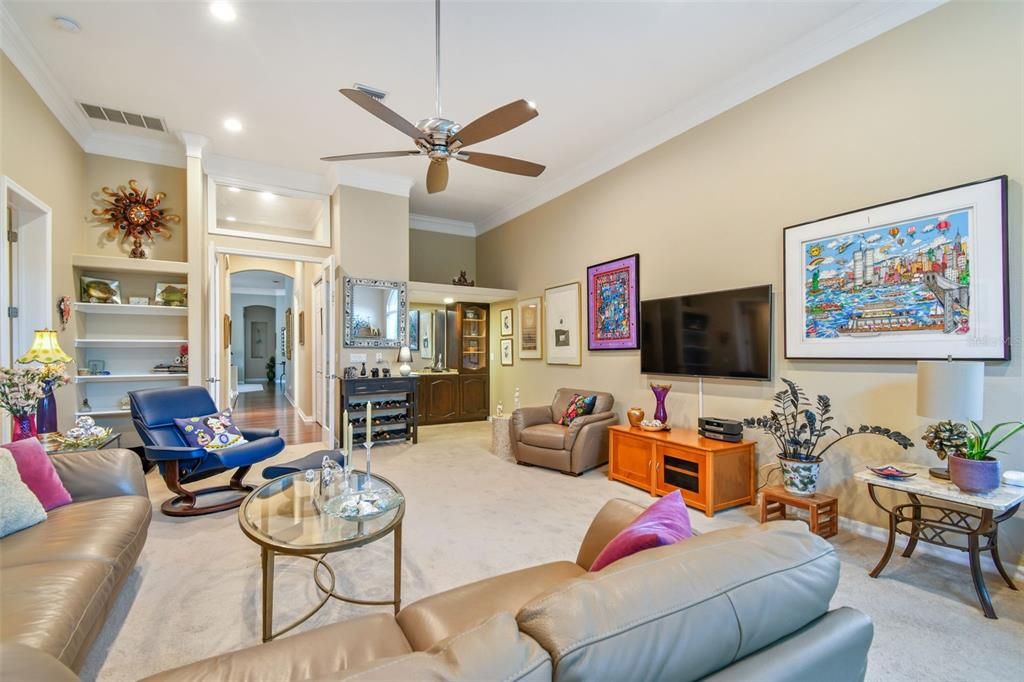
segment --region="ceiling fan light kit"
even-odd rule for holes
[[[515,158],[472,151],[464,151],[465,147],[493,138],[524,124],[538,115],[535,104],[522,98],[483,115],[465,126],[442,116],[440,77],[440,0],[435,0],[435,116],[419,121],[414,125],[375,98],[358,89],[346,87],[339,92],[370,113],[411,138],[416,146],[416,150],[361,153],[322,157],[327,162],[411,156],[424,156],[430,160],[426,178],[427,192],[432,194],[444,191],[448,182],[448,161],[453,159],[496,171],[534,177],[545,171],[545,166]]]

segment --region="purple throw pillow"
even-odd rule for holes
[[[590,568],[590,572],[596,572],[616,561],[646,549],[673,544],[692,536],[692,529],[687,508],[678,490],[663,497],[650,506],[608,543],[593,562]]]
[[[72,498],[60,479],[53,464],[42,445],[37,438],[27,438],[1,446],[11,452],[22,480],[37,498],[46,511],[71,503]]]
[[[233,447],[248,442],[242,435],[240,431],[233,423],[229,409],[219,413],[198,417],[174,419],[176,425],[186,441],[190,446],[203,448],[209,452]]]

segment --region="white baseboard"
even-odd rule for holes
[[[308,416],[295,404],[295,409],[298,415],[303,422],[308,424],[314,422],[313,417]]]
[[[840,516],[840,528],[864,537],[870,538],[885,543],[888,537],[888,529]],[[967,553],[944,547],[923,542],[919,542],[915,550],[915,554],[921,553],[941,558],[961,565],[969,568],[969,559]],[[1004,566],[1008,571],[1015,582],[1024,583],[1024,564],[1009,564],[1004,559]],[[995,574],[1000,581],[994,563],[986,553],[982,553],[981,559],[983,571]],[[902,542],[898,541],[894,553],[906,546],[906,536],[899,536],[905,539]]]
[[[288,402],[293,406],[291,407],[296,407],[295,402],[292,395],[288,394],[287,389],[284,393],[284,396]]]

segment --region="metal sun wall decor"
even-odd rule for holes
[[[105,186],[101,191],[107,197],[99,200],[108,205],[104,208],[92,210],[93,215],[99,217],[101,222],[111,224],[105,235],[108,240],[115,240],[120,234],[120,243],[131,241],[132,247],[128,257],[142,259],[148,257],[143,249],[143,240],[153,243],[156,234],[170,240],[169,223],[180,223],[180,216],[167,213],[160,205],[166,194],[162,192],[157,192],[150,196],[149,189],[140,189],[136,180],[130,179],[127,188],[120,186],[115,190]]]

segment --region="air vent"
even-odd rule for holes
[[[161,118],[122,111],[106,107],[83,103],[79,103],[84,113],[91,119],[110,122],[160,132],[166,132],[166,127]]]
[[[388,93],[382,90],[364,84],[354,83],[353,87],[374,99],[381,102],[387,97]]]

